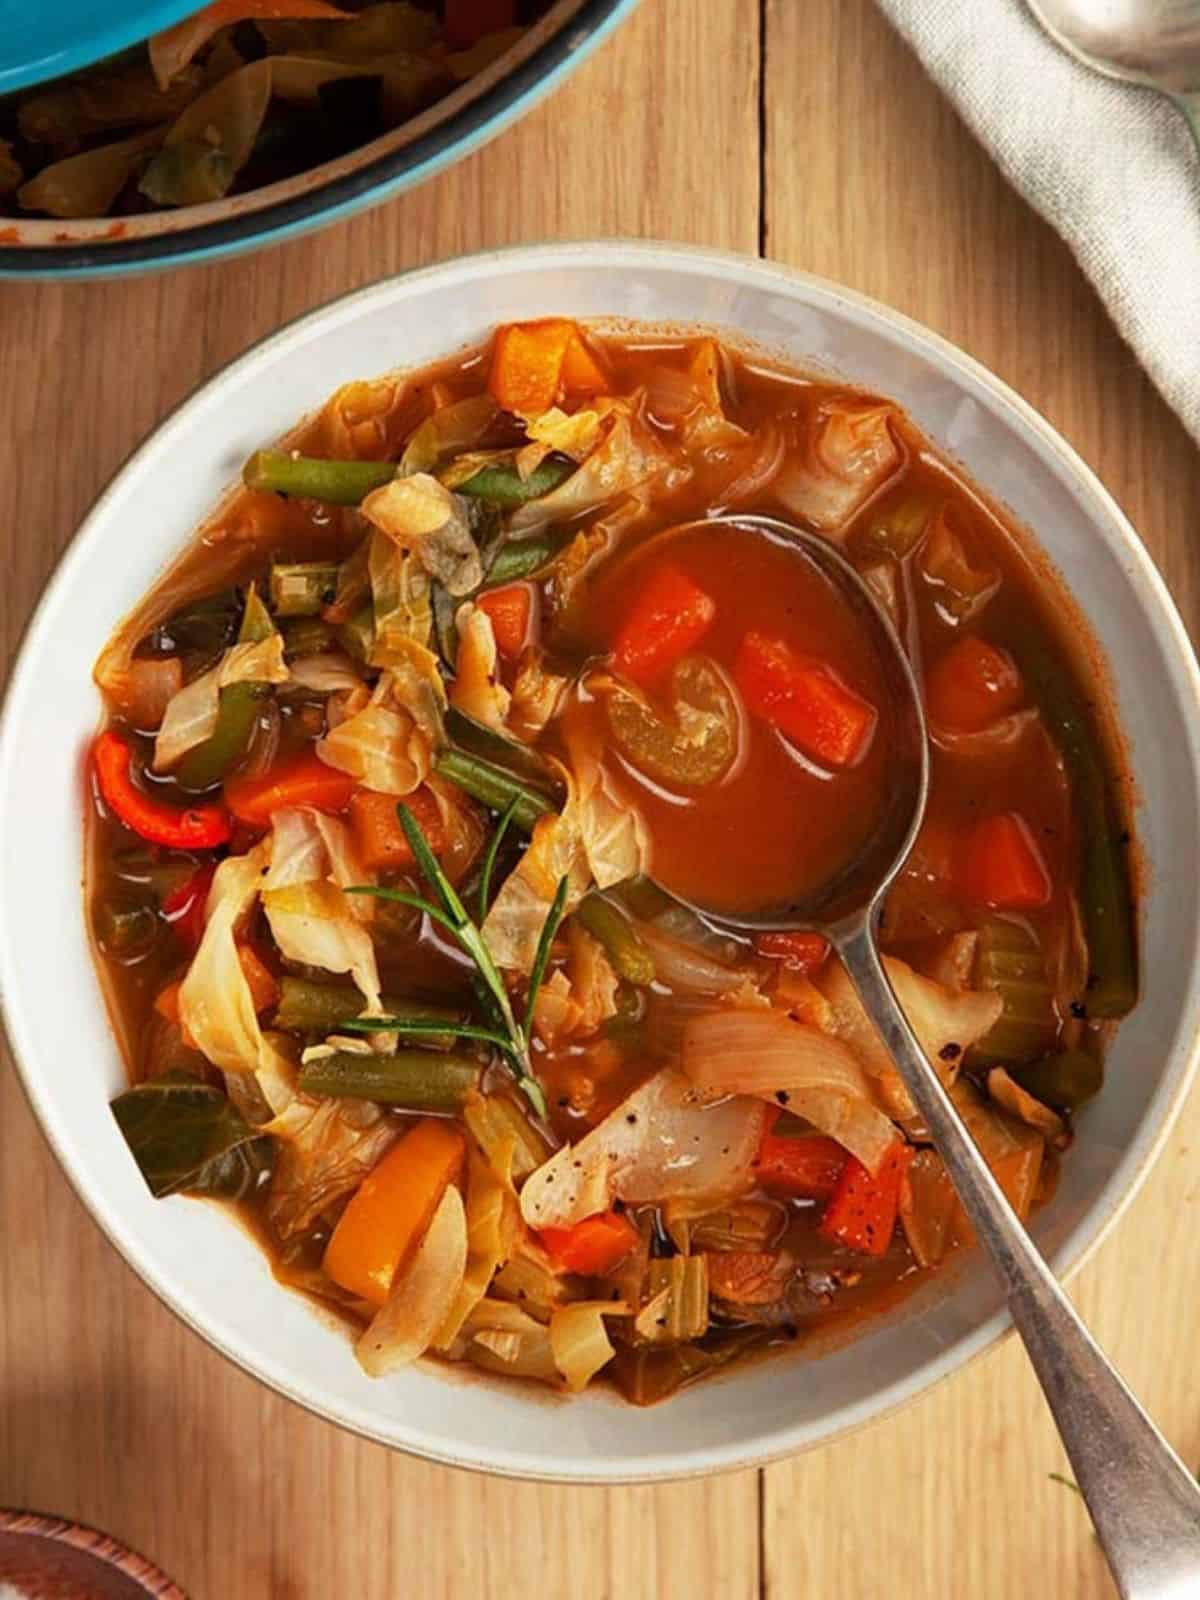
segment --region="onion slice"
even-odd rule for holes
[[[730,1096],[752,1095],[789,1108],[844,1146],[874,1174],[897,1135],[890,1118],[876,1105],[871,1082],[853,1051],[842,1041],[777,1010],[722,1008],[693,1017],[685,1027],[682,1044],[682,1067],[700,1097],[707,1102]]]

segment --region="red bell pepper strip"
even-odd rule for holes
[[[935,661],[926,678],[926,702],[931,721],[949,730],[963,732],[979,731],[1016,709],[1024,698],[1024,686],[1016,664],[1007,652],[974,635],[962,638]]]
[[[777,1114],[765,1126],[754,1169],[757,1180],[763,1188],[795,1198],[828,1199],[834,1192],[849,1159],[847,1152],[834,1140],[823,1135],[802,1133],[796,1136],[778,1135],[773,1130]]]
[[[98,788],[104,803],[120,822],[147,841],[181,850],[212,849],[228,841],[231,834],[230,818],[223,804],[212,803],[180,809],[149,796],[134,783],[132,775],[132,749],[127,740],[113,730],[107,730],[96,739],[92,754]]]
[[[787,642],[752,631],[744,637],[735,665],[734,678],[749,710],[777,728],[807,756],[828,767],[852,767],[867,752],[877,721],[876,708],[851,689],[825,663],[796,651]]]
[[[706,633],[717,616],[714,600],[677,567],[664,563],[646,581],[614,644],[613,657],[618,672],[645,687],[671,669]]]
[[[819,1225],[819,1230],[825,1237],[867,1254],[881,1256],[888,1250],[897,1220],[901,1191],[908,1165],[914,1152],[905,1142],[898,1140],[884,1157],[877,1175],[873,1176],[857,1158],[849,1156]]]
[[[964,892],[970,901],[999,910],[1030,910],[1046,905],[1052,894],[1052,882],[1032,832],[1025,820],[1017,812],[1005,812],[983,819],[972,828],[962,844],[960,880]]]
[[[198,868],[194,874],[164,899],[161,908],[163,915],[187,950],[192,954],[197,950],[203,937],[206,905],[216,866],[209,863]]]
[[[538,1236],[557,1267],[561,1270],[586,1276],[601,1276],[611,1271],[630,1253],[638,1242],[638,1231],[626,1216],[611,1210],[584,1219],[572,1227],[542,1229]]]
[[[828,957],[830,950],[829,941],[819,934],[803,931],[761,933],[755,937],[754,946],[756,953],[761,956],[780,960],[793,969],[806,974],[819,968]]]

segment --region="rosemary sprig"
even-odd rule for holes
[[[548,1115],[544,1094],[533,1072],[531,1046],[534,1008],[549,959],[551,947],[564,913],[568,884],[563,877],[542,929],[529,984],[525,1013],[518,1024],[505,984],[481,932],[439,864],[416,818],[402,802],[397,807],[398,816],[421,873],[440,899],[440,906],[423,897],[398,890],[370,885],[350,887],[346,892],[367,894],[415,907],[448,932],[472,960],[477,970],[480,988],[500,1025],[496,1029],[460,1026],[440,1022],[426,1029],[423,1023],[396,1018],[360,1019],[350,1026],[357,1032],[456,1033],[463,1037],[476,1037],[495,1044],[507,1055],[519,1085],[540,1117]],[[492,842],[485,862],[481,887],[481,906],[485,908],[499,842],[515,810],[511,803]]]
[[[484,858],[479,887],[479,923],[485,922],[489,907],[491,882],[500,846],[520,802],[520,796],[515,794],[501,817]]]

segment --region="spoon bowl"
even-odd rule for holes
[[[737,928],[819,932],[831,941],[866,1011],[891,1055],[1007,1294],[1011,1314],[1045,1393],[1121,1595],[1158,1600],[1200,1594],[1200,1489],[1095,1343],[1053,1276],[967,1130],[934,1065],[927,1059],[896,998],[878,950],[878,935],[884,898],[915,842],[926,808],[929,774],[928,746],[918,680],[890,621],[855,570],[828,541],[773,518],[726,516],[705,522],[790,539],[851,604],[879,658],[893,706],[886,723],[892,738],[889,796],[871,844],[813,895],[795,899],[787,906],[731,914],[694,904],[714,924]]]
[[[1170,98],[1184,113],[1200,146],[1200,0],[1028,0],[1031,12],[1054,41],[1084,65],[1112,79],[1153,88]]]

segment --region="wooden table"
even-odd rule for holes
[[[400,268],[488,245],[560,236],[647,235],[763,252],[874,294],[949,336],[1023,392],[1092,463],[1138,526],[1193,628],[1200,620],[1200,566],[1190,545],[1200,492],[1200,457],[1116,335],[1064,246],[1007,187],[866,0],[646,0],[631,22],[551,101],[482,153],[386,208],[282,249],[220,266],[110,285],[0,287],[0,351],[7,443],[0,480],[0,646],[7,661],[43,583],[99,486],[172,404],[265,332],[335,295]],[[196,1600],[461,1600],[806,1597],[1092,1597],[1111,1593],[1080,1501],[1049,1478],[1065,1461],[1019,1349],[1011,1343],[894,1418],[824,1451],[767,1470],[660,1488],[549,1488],[493,1481],[404,1459],[315,1420],[223,1362],[158,1304],[99,1236],[45,1149],[9,1069],[0,1081],[0,1501],[89,1520],[157,1558]],[[1083,1312],[1186,1459],[1200,1462],[1200,1412],[1193,1353],[1200,1256],[1193,1242],[1200,1194],[1190,1149],[1200,1132],[1200,1097],[1194,1096],[1165,1155],[1121,1226],[1074,1285]]]

